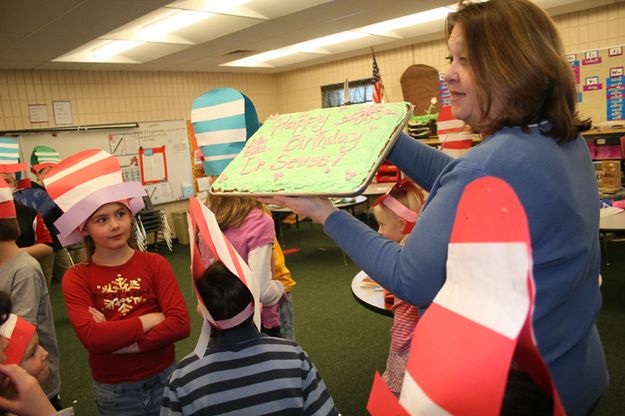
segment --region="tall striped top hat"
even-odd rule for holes
[[[61,161],[59,153],[54,149],[47,146],[39,145],[41,146],[35,146],[32,151],[30,161],[31,167],[31,171],[36,174],[43,169],[47,167],[51,167],[57,164]]]
[[[0,176],[0,219],[16,218],[16,212],[11,189],[5,180]]]
[[[7,357],[5,364],[19,364],[22,360],[26,352],[26,349],[36,331],[36,327],[32,324],[24,319],[14,314],[10,314],[6,322],[0,326],[0,335],[4,338],[8,340],[8,344],[4,351]]]
[[[458,157],[465,153],[471,148],[472,142],[472,135],[464,131],[466,126],[464,122],[454,118],[451,110],[451,106],[443,106],[440,111],[437,122],[437,128],[439,139],[441,143],[441,150],[453,157]]]
[[[26,170],[26,163],[20,162],[19,151],[19,147],[17,142],[15,139],[8,137],[0,137],[0,173],[14,173]]]
[[[107,152],[99,149],[90,149],[75,154],[64,159],[50,170],[43,181],[46,189],[56,204],[63,210],[64,214],[54,223],[59,232],[58,238],[62,245],[66,246],[82,240],[81,229],[89,217],[101,206],[108,203],[119,202],[126,204],[134,214],[144,207],[142,197],[146,193],[140,182],[124,182],[119,163],[116,158]]]
[[[206,175],[219,175],[236,155],[242,150],[247,139],[251,137],[259,127],[258,117],[254,106],[250,99],[238,91],[230,88],[221,88],[206,92],[193,101],[191,118],[194,131],[198,144],[202,151],[204,159],[203,166]]]

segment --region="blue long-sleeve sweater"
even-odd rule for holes
[[[334,212],[325,222],[324,229],[363,270],[391,292],[414,304],[425,306],[429,305],[445,281],[447,249],[459,199],[466,185],[478,177],[493,176],[505,180],[516,192],[527,213],[531,236],[536,297],[533,321],[538,347],[553,377],[568,415],[586,414],[607,387],[608,375],[603,350],[595,324],[601,303],[598,279],[600,264],[598,196],[594,172],[587,147],[582,137],[560,146],[555,139],[542,135],[536,126],[527,135],[518,128],[504,128],[488,138],[462,158],[454,159],[405,135],[401,135],[389,158],[412,179],[430,193],[416,226],[402,247],[380,236],[376,232],[344,212]]]

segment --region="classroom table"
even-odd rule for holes
[[[614,207],[605,208],[600,211],[600,237],[603,244],[603,250],[606,266],[610,265],[608,249],[608,242],[624,242],[625,240],[621,234],[621,236],[617,235],[625,230],[625,210],[617,211]]]
[[[385,308],[384,297],[384,290],[380,287],[361,287],[361,283],[367,276],[364,271],[361,271],[355,275],[351,283],[351,290],[354,297],[359,303],[375,312],[388,316],[393,316],[393,312]]]

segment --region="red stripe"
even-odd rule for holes
[[[370,414],[372,416],[409,416],[409,413],[402,407],[397,399],[387,386],[378,372],[375,372],[374,381],[366,409]]]
[[[4,202],[0,203],[0,219],[16,218],[16,214],[15,207],[13,201],[6,201],[8,202]]]
[[[448,140],[443,143],[442,146],[443,149],[456,149],[461,150],[470,148],[472,144],[472,139],[467,139],[469,140]]]
[[[46,186],[46,189],[52,198],[55,199],[63,195],[67,192],[84,183],[105,175],[117,172],[119,173],[119,183],[123,182],[123,178],[121,172],[119,164],[115,157],[111,156],[84,167]],[[71,166],[65,166],[64,168],[73,167],[76,163],[72,163]],[[84,161],[84,157],[75,162]]]
[[[515,342],[495,332],[433,302],[421,319],[415,330],[407,371],[424,392],[432,401],[452,414],[477,415],[499,415],[501,401],[497,399],[503,397]]]

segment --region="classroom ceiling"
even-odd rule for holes
[[[186,43],[156,45],[152,56],[149,50],[134,58],[142,63],[99,63],[53,62],[53,60],[97,38],[114,34],[130,22],[169,4],[173,0],[0,0],[0,13],[3,23],[0,29],[0,69],[75,70],[113,70],[276,73],[368,53],[372,46],[378,51],[442,37],[442,23],[426,24],[399,32],[399,37],[371,36],[344,45],[338,48],[327,48],[324,54],[308,54],[303,61],[292,57],[277,63],[281,66],[259,68],[243,68],[219,65],[241,58],[340,32],[359,28],[386,20],[452,4],[452,0],[254,0],[260,6],[246,17],[221,15],[221,20],[208,20],[203,24],[198,23],[199,30],[186,32]],[[534,0],[555,15],[621,2],[623,0]]]

